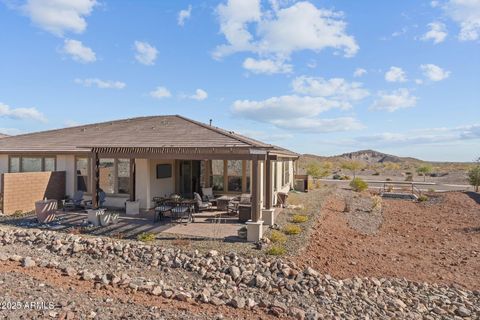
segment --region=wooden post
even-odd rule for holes
[[[135,160],[136,159],[132,158],[130,160],[130,176],[129,185],[130,201],[134,201],[136,200],[135,177],[136,179],[135,166]]]
[[[92,170],[91,186],[92,198],[92,207],[93,209],[97,209],[99,204],[99,198],[98,194],[99,186],[99,161],[98,152],[97,154],[96,152],[92,154],[91,164]]]
[[[251,188],[252,194],[251,198],[252,204],[251,213],[252,221],[255,222],[259,221],[260,217],[261,204],[260,203],[260,192],[259,169],[259,165],[258,156],[255,156],[252,161],[252,184]]]
[[[272,207],[272,201],[273,193],[272,186],[271,165],[271,160],[267,157],[265,161],[265,169],[266,173],[265,176],[266,180],[265,182],[266,194],[265,205],[265,209],[271,209]]]

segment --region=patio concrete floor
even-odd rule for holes
[[[148,211],[136,216],[128,216],[121,212],[117,223],[106,226],[93,227],[86,227],[85,233],[93,235],[99,235],[128,238],[133,238],[144,232],[155,233],[158,239],[167,238],[171,238],[176,235],[182,236],[178,238],[188,238],[188,236],[197,238],[218,239],[223,239],[233,241],[242,241],[237,235],[237,231],[244,225],[238,221],[238,216],[228,216],[225,212],[217,211],[207,211],[200,213],[194,214],[195,222],[189,223],[182,222],[165,218],[163,221],[153,222],[154,215],[153,211]],[[58,211],[54,223],[58,226],[51,229],[62,229],[62,225],[67,228],[78,227],[83,227],[87,225],[87,213],[79,211],[75,212],[68,212]]]

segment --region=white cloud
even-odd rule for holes
[[[405,88],[401,88],[388,93],[383,91],[377,92],[377,98],[369,109],[374,110],[385,110],[391,112],[395,111],[399,109],[414,107],[417,101],[417,97],[412,96],[409,90]]]
[[[451,18],[451,19],[459,24],[460,28],[460,32],[458,36],[461,41],[471,41],[476,40],[480,38],[480,1],[476,0],[449,0],[443,7],[445,14]]]
[[[296,118],[305,118],[314,117],[323,112],[336,108],[344,108],[344,104],[337,101],[332,101],[322,97],[316,97],[292,95],[283,95],[285,96],[273,97],[261,101],[249,100],[236,100],[233,105],[233,111],[238,114],[244,117],[259,121],[263,121],[272,123],[281,120],[293,120]]]
[[[8,118],[16,120],[34,120],[42,122],[48,122],[45,116],[35,108],[12,108],[5,104],[0,102],[0,117]]]
[[[153,46],[146,42],[139,41],[135,41],[134,43],[135,51],[135,59],[139,62],[145,65],[154,65],[156,59],[158,54],[158,50]]]
[[[385,74],[385,80],[389,82],[403,82],[407,81],[406,74],[403,70],[399,67],[392,66]]]
[[[430,2],[430,6],[433,8],[435,8],[439,6],[439,1],[434,0]]]
[[[0,135],[7,135],[9,136],[21,134],[23,131],[19,129],[15,128],[0,128]]]
[[[348,83],[345,79],[339,78],[326,79],[318,77],[299,76],[292,81],[293,90],[297,93],[313,96],[328,97],[331,99],[345,102],[347,106],[349,101],[358,101],[363,99],[369,95],[368,90],[364,89],[361,83],[357,82]]]
[[[28,0],[21,8],[22,12],[29,17],[34,24],[47,31],[58,36],[62,36],[66,32],[83,33],[87,26],[85,19],[85,17],[90,15],[97,2],[96,0]]]
[[[443,144],[449,142],[480,139],[480,124],[474,124],[448,128],[449,127],[437,128],[431,128],[419,130],[412,130],[405,133],[395,133],[387,132],[366,136],[362,136],[355,139],[355,143],[365,143],[368,145],[376,144],[374,145],[413,145],[436,144]]]
[[[225,36],[227,43],[216,47],[214,58],[221,58],[237,52],[251,52],[259,55],[260,59],[265,59],[285,61],[290,59],[291,54],[296,51],[307,50],[318,52],[327,48],[343,51],[344,55],[348,57],[354,56],[359,48],[354,38],[346,33],[346,23],[343,19],[343,13],[317,8],[311,3],[306,1],[296,3],[288,7],[281,7],[279,2],[271,1],[272,10],[262,10],[260,0],[230,0],[217,6],[216,12],[220,21],[220,31]]]
[[[167,98],[171,97],[171,92],[165,87],[159,86],[154,90],[150,92],[150,96],[154,98],[159,99]]]
[[[366,74],[367,74],[367,70],[366,70],[362,68],[358,68],[354,71],[353,76],[356,77],[361,77]]]
[[[189,98],[200,101],[207,99],[208,95],[209,94],[205,91],[201,89],[196,89],[195,94],[189,96]]]
[[[94,51],[90,48],[86,46],[84,46],[82,42],[77,40],[67,39],[64,41],[63,52],[69,54],[74,61],[85,63],[91,63],[96,61],[96,55]]]
[[[428,24],[429,30],[429,31],[424,34],[421,38],[421,40],[427,41],[429,40],[433,40],[434,44],[437,44],[443,42],[447,36],[448,33],[447,33],[445,24],[440,22],[433,22]]]
[[[351,117],[341,117],[339,118],[326,119],[318,118],[299,118],[291,120],[276,120],[272,122],[276,126],[283,129],[300,131],[307,133],[324,133],[359,130],[366,127],[356,119]]]
[[[190,4],[187,9],[181,10],[178,15],[177,22],[179,26],[184,26],[186,20],[188,20],[191,16],[192,7]]]
[[[258,60],[248,57],[250,58],[245,59],[243,63],[243,67],[247,70],[253,73],[258,74],[264,73],[265,74],[287,73],[291,73],[294,67],[290,64],[285,64],[284,61],[267,59],[262,59]]]
[[[75,83],[88,87],[95,86],[99,88],[106,89],[122,89],[126,87],[125,83],[120,81],[102,80],[97,78],[93,78],[81,79],[78,78],[74,80]]]
[[[444,70],[438,66],[433,64],[426,64],[420,66],[421,70],[422,70],[425,77],[432,81],[440,81],[445,79],[449,77],[450,73],[450,72]]]

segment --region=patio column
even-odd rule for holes
[[[97,210],[98,206],[99,198],[98,194],[99,186],[99,160],[98,153],[94,152],[92,155],[91,164],[91,169],[92,175],[91,182],[92,202],[92,208]]]
[[[265,162],[266,178],[265,184],[266,190],[265,209],[271,209],[272,207],[273,190],[272,189],[272,175],[271,164],[271,160],[267,158]]]
[[[135,201],[136,199],[135,180],[135,174],[136,176],[135,167],[135,160],[136,159],[132,158],[130,160],[130,174],[129,187],[130,201]]]
[[[252,220],[253,222],[257,222],[260,218],[260,203],[259,172],[258,168],[259,164],[258,159],[256,156],[252,161],[252,183],[251,190],[252,194],[251,199],[252,205],[251,212]]]

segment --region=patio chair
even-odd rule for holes
[[[203,201],[201,197],[198,193],[194,192],[194,199],[196,202],[195,207],[196,211],[201,212],[201,211],[211,209],[212,205],[212,203],[207,201],[208,202]]]
[[[104,191],[100,191],[98,194],[98,204],[100,208],[103,207],[106,200],[106,194]],[[92,209],[93,207],[93,200],[87,200],[85,201],[84,202],[84,208],[87,209]]]
[[[154,209],[155,211],[154,222],[161,221],[162,221],[165,216],[166,213],[169,212],[171,213],[173,206],[167,203],[164,203],[159,205]]]
[[[73,198],[65,200],[63,207],[64,212],[65,211],[68,209],[72,209],[74,210],[82,206],[82,204],[84,192],[80,190],[79,190],[75,192]]]
[[[210,188],[202,188],[203,200],[203,201],[208,202],[210,202],[215,201],[215,197],[213,193],[213,188],[209,187]]]
[[[183,219],[183,218],[187,218],[187,223],[192,222],[194,222],[193,215],[192,217],[191,207],[187,205],[181,204],[179,204],[179,205],[172,208],[171,210],[172,214],[172,218],[180,219],[180,223]]]

